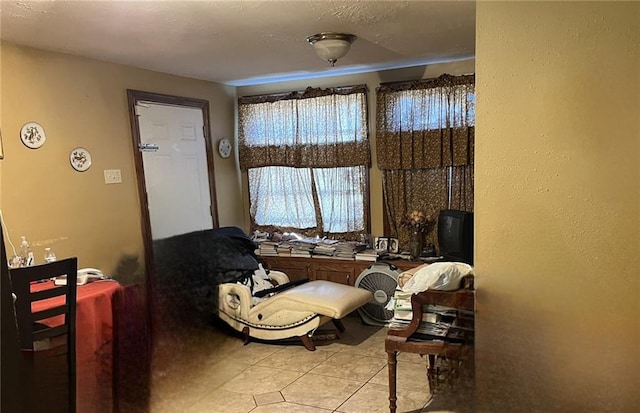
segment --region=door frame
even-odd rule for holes
[[[204,135],[209,184],[212,223],[214,228],[219,226],[215,181],[212,143],[210,136],[209,102],[206,100],[176,96],[137,90],[127,89],[127,96],[132,138],[133,151],[139,200],[144,252],[145,272],[145,281],[147,292],[151,298],[153,280],[155,279],[155,272],[152,242],[151,226],[148,207],[148,201],[142,153],[139,148],[141,142],[140,127],[136,110],[136,105],[141,102],[147,102],[182,107],[197,108],[202,111]]]

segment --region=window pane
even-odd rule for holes
[[[297,228],[301,229],[317,227],[317,219],[313,205],[311,173],[313,173],[323,219],[324,228],[318,229],[323,232],[338,233],[360,231],[364,230],[364,199],[363,195],[366,167],[323,168],[313,169],[282,167],[263,167],[248,170],[249,176],[250,207],[253,220],[257,225]]]
[[[249,179],[250,204],[251,213],[257,225],[271,225],[283,227],[308,228],[316,226],[316,219],[311,189],[311,177],[309,169],[305,169],[286,167],[265,167],[263,168],[253,168],[248,171]]]
[[[242,123],[244,132],[245,144],[249,146],[286,146],[316,144],[330,144],[363,141],[368,133],[362,116],[365,111],[365,95],[357,92],[356,94],[323,96],[311,99],[285,100],[247,105],[243,109],[244,116],[238,120]]]
[[[393,120],[391,126],[393,132],[406,131],[436,130],[447,127],[471,126],[475,125],[475,93],[468,93],[464,88],[456,88],[452,90],[450,95],[443,94],[439,88],[431,89],[408,90],[397,92],[397,103],[387,107],[387,118]]]
[[[362,167],[347,167],[343,168],[313,169],[319,197],[324,227],[324,232],[337,233],[360,231],[364,230],[364,218],[363,214],[364,208],[363,192],[366,169]]]

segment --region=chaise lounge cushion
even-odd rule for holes
[[[254,311],[259,311],[263,312],[272,311],[278,307],[293,309],[301,309],[330,317],[335,319],[339,319],[345,316],[371,300],[372,296],[370,291],[323,280],[316,280],[303,284],[282,292],[260,304],[252,309]]]

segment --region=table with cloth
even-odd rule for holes
[[[77,382],[77,413],[111,413],[113,409],[113,298],[115,293],[123,287],[115,280],[101,280],[82,285],[77,287],[76,332]],[[62,303],[65,297],[56,297],[34,304],[33,311],[44,310],[51,306]],[[53,281],[32,284],[32,291],[39,291],[54,287]],[[63,322],[62,315],[45,320],[48,325],[55,325]]]

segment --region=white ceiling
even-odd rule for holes
[[[76,55],[189,77],[238,86],[291,79],[326,76],[412,66],[469,58],[475,56],[475,1],[349,1],[327,0],[305,1],[251,1],[235,0],[217,1],[141,0],[111,1],[81,0],[17,1],[2,0],[0,7],[1,22],[0,31],[4,41],[37,48]],[[324,31],[345,32],[358,36],[347,56],[339,60],[334,68],[319,58],[306,40],[307,36]]]

